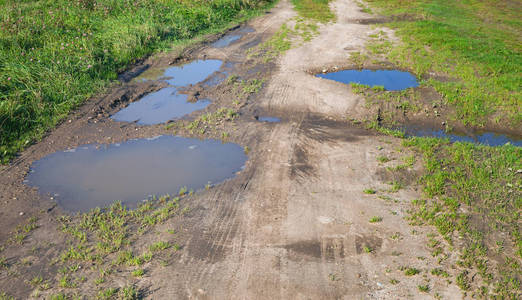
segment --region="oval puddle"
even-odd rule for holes
[[[241,37],[241,35],[233,34],[231,35],[226,35],[223,37],[219,39],[211,45],[212,47],[219,48],[223,48],[228,46],[232,43],[240,39]]]
[[[416,87],[419,85],[416,78],[411,73],[397,70],[370,70],[366,69],[364,70],[344,70],[335,72],[316,74],[316,77],[337,81],[345,84],[354,83],[362,84],[372,86],[382,86],[387,90],[391,91],[407,89],[407,88]]]
[[[102,145],[86,145],[70,150],[53,153],[33,163],[25,182],[29,185],[38,187],[40,193],[54,195],[55,200],[67,211],[85,211],[97,207],[104,207],[119,201],[132,208],[141,200],[146,199],[152,195],[177,194],[182,187],[195,190],[204,188],[209,182],[215,184],[231,178],[244,167],[247,158],[242,147],[232,143],[223,143],[217,140],[202,140],[172,136],[160,136],[155,138],[131,140],[120,144]]]
[[[184,94],[180,94],[177,89],[180,87],[198,83],[203,81],[210,77],[213,73],[219,70],[223,64],[221,60],[197,60],[184,65],[171,67],[160,72],[156,69],[147,71],[135,80],[141,81],[154,80],[162,80],[167,82],[170,86],[149,94],[138,101],[132,103],[119,111],[111,117],[114,121],[132,122],[136,122],[141,125],[150,125],[163,123],[172,119],[177,119],[196,111],[204,108],[211,102],[207,100],[192,102],[187,101],[188,96]]]

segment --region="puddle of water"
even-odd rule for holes
[[[385,89],[390,91],[401,90],[412,87],[417,87],[418,83],[415,77],[411,73],[395,70],[343,70],[341,71],[315,75],[318,77],[333,80],[347,84],[352,83],[357,83],[372,86],[384,86]]]
[[[178,119],[195,111],[203,109],[210,104],[210,100],[200,100],[196,102],[187,102],[188,95],[182,94],[178,94],[176,87],[167,87],[158,91],[148,94],[138,101],[131,103],[125,108],[119,111],[111,117],[114,121],[132,122],[136,122],[141,125],[147,125],[163,123],[173,119]]]
[[[137,124],[146,125],[159,124],[174,119],[180,118],[194,111],[205,108],[210,102],[206,100],[193,103],[187,101],[187,95],[177,93],[177,87],[185,86],[201,82],[220,69],[223,63],[221,60],[197,60],[190,63],[180,66],[171,67],[161,71],[153,70],[146,74],[142,74],[138,80],[150,80],[154,75],[154,80],[160,79],[168,82],[170,86],[153,93],[147,95],[138,101],[131,103],[130,105],[114,114],[111,118],[117,121],[133,122],[137,120]],[[218,78],[217,83],[224,79]]]
[[[218,48],[223,48],[228,46],[232,43],[240,39],[241,37],[241,35],[233,34],[229,35],[226,35],[218,40],[212,44],[213,47]]]
[[[255,32],[255,29],[249,26],[246,26],[242,28],[238,31],[241,33],[250,33]]]
[[[166,69],[162,77],[168,78],[165,81],[174,86],[185,86],[191,84],[195,84],[199,82],[203,81],[215,72],[219,70],[223,63],[221,60],[197,60],[190,63],[180,66],[171,67]]]
[[[406,127],[408,128],[403,128],[403,130],[407,136],[433,137],[444,138],[448,138],[452,142],[467,142],[492,146],[500,146],[505,144],[509,142],[513,145],[520,147],[522,147],[522,139],[501,134],[490,132],[477,132],[472,135],[467,135],[456,133],[448,133],[443,130],[431,129],[427,128],[415,127]]]
[[[174,86],[184,86],[190,84],[195,84],[204,80],[210,76],[213,73],[219,70],[222,64],[222,60],[212,60],[198,60],[179,66],[175,66],[167,68],[151,68],[142,73],[141,75],[135,78],[135,81],[140,82],[154,80],[163,80]]]
[[[41,194],[53,194],[57,202],[67,211],[87,211],[92,208],[107,206],[118,200],[132,208],[141,200],[147,199],[150,195],[177,194],[182,187],[195,190],[200,189],[210,182],[214,184],[230,178],[243,168],[247,158],[243,150],[239,145],[215,140],[202,140],[171,136],[161,136],[156,138],[132,140],[116,145],[86,145],[72,150],[53,153],[32,164],[31,170],[26,179],[29,185],[38,187]]]
[[[261,116],[257,117],[257,120],[263,122],[268,122],[272,123],[275,122],[279,122],[281,121],[280,118],[274,117],[264,116]]]

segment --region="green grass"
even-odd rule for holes
[[[466,124],[482,125],[489,119],[509,123],[516,129],[522,122],[522,104],[521,87],[522,60],[520,39],[522,4],[518,1],[474,0],[459,1],[447,0],[368,0],[371,6],[379,9],[380,13],[393,16],[410,16],[406,19],[400,19],[389,24],[402,39],[403,43],[391,50],[387,55],[390,60],[401,67],[411,69],[419,78],[431,71],[442,73],[457,80],[442,81],[430,79],[422,83],[434,87],[443,97],[446,102],[456,108],[456,119]]]
[[[369,222],[372,223],[377,223],[381,222],[383,218],[379,216],[375,216],[371,218],[370,218]]]
[[[320,22],[325,23],[331,21],[335,19],[334,13],[330,10],[329,5],[329,0],[292,0],[292,5],[293,3],[295,9],[301,17]]]
[[[457,265],[462,270],[457,279],[464,290],[470,289],[471,285],[466,279],[467,272],[473,268],[489,288],[490,292],[500,297],[509,298],[521,287],[521,278],[522,240],[520,232],[520,214],[522,207],[522,179],[519,172],[522,168],[522,148],[509,145],[495,147],[481,146],[468,143],[457,143],[451,144],[446,140],[430,138],[410,138],[403,143],[421,155],[426,173],[420,178],[425,198],[413,201],[414,209],[411,215],[411,224],[429,224],[435,226],[441,237],[461,252]],[[432,238],[429,246],[438,254],[442,252],[440,242]],[[435,275],[448,274],[437,271],[431,271]],[[490,263],[494,256],[496,264]]]
[[[215,0],[203,1],[123,0],[71,1],[59,0],[25,1],[5,0],[0,2],[0,161],[5,163],[16,153],[40,137],[49,129],[65,118],[70,111],[117,79],[118,73],[137,60],[156,51],[169,49],[176,45],[187,45],[193,37],[221,30],[233,22],[238,22],[255,15],[270,2],[263,0]]]

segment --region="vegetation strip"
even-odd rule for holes
[[[173,43],[186,46],[196,36],[222,30],[232,22],[238,22],[254,16],[274,1],[256,0],[240,0],[182,1],[111,1],[107,0],[87,1],[27,1],[23,2],[7,0],[0,3],[0,162],[5,163],[23,148],[39,138],[85,100],[102,91],[107,84],[117,79],[118,73],[137,60],[156,51],[171,49]]]
[[[522,5],[516,1],[483,1],[415,0],[411,1],[391,0],[366,0],[370,5],[389,17],[390,22],[386,24],[396,30],[396,34],[402,39],[402,43],[394,48],[388,40],[371,45],[370,49],[386,55],[389,60],[403,68],[411,69],[420,78],[425,78],[423,84],[434,87],[443,97],[446,103],[456,108],[456,120],[466,125],[482,126],[490,121],[506,127],[519,128],[522,123],[522,102],[521,87],[522,59],[520,37]],[[437,79],[429,75],[432,71],[447,75],[447,79]]]

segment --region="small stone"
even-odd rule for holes
[[[522,173],[522,169],[519,169],[515,172],[518,173]]]
[[[22,216],[24,215],[24,212],[20,212],[19,215]]]
[[[327,71],[327,69],[323,69],[322,72],[322,73],[326,73]]]
[[[443,120],[441,124],[444,126],[446,125],[446,122],[444,121]]]

